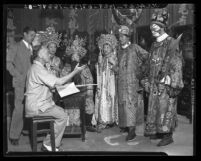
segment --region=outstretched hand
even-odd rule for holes
[[[80,66],[79,68],[79,63],[78,63],[75,68],[74,71],[76,72],[80,72],[87,67],[85,66],[87,65]]]

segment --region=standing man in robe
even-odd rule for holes
[[[131,33],[128,27],[126,26],[121,26],[119,30],[119,37],[121,45],[121,48],[118,54],[119,58],[118,67],[113,69],[118,73],[118,100],[119,122],[119,127],[124,129],[128,128],[128,134],[126,138],[126,141],[130,141],[135,139],[136,137],[136,132],[135,134],[137,120],[142,118],[139,117],[145,117],[142,115],[138,116],[138,108],[145,108],[143,107],[139,107],[138,104],[138,99],[139,93],[138,93],[140,89],[139,84],[142,72],[141,70],[141,66],[146,59],[147,59],[149,55],[147,51],[146,51],[136,44],[131,44],[130,39]]]
[[[19,42],[11,46],[10,47],[7,52],[7,69],[13,77],[13,85],[15,92],[14,104],[15,106],[13,111],[11,124],[10,127],[10,132],[9,136],[11,144],[16,145],[20,144],[19,143],[20,136],[23,128],[23,121],[24,103],[23,105],[24,98],[25,84],[26,76],[27,72],[31,65],[31,60],[32,50],[31,44],[36,34],[36,30],[30,27],[25,27],[23,31],[23,39]]]
[[[147,77],[141,81],[149,95],[148,112],[146,123],[145,132],[145,136],[150,136],[150,139],[163,139],[156,146],[164,146],[169,144],[173,142],[173,137],[172,139],[173,132],[177,125],[177,96],[183,87],[184,86],[182,78],[182,55],[179,49],[179,41],[181,37],[180,35],[176,40],[168,35],[165,31],[165,29],[167,26],[168,17],[168,13],[166,9],[161,9],[152,15],[152,21],[150,27],[152,33],[156,40],[152,45],[150,53],[149,64],[149,71]]]

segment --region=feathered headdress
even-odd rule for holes
[[[45,32],[40,35],[41,41],[43,44],[44,45],[48,45],[48,44],[53,42],[54,43],[57,45],[58,48],[61,41],[61,37],[62,35],[57,33],[56,31],[55,33],[55,28],[53,27],[48,27]]]
[[[75,53],[78,53],[81,58],[84,57],[87,51],[86,50],[83,46],[87,45],[86,44],[86,38],[82,39],[84,38],[79,38],[77,34],[75,37],[75,38],[76,39],[69,43],[69,44],[66,48],[66,53],[69,57],[70,56]]]
[[[115,48],[116,47],[118,42],[115,36],[116,35],[110,34],[101,34],[101,36],[97,38],[99,48],[102,50],[103,50],[104,43],[105,44],[109,44],[114,50]]]

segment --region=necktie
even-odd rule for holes
[[[30,44],[28,44],[28,48],[31,54],[32,54],[32,48]]]

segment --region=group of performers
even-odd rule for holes
[[[67,115],[63,109],[54,103],[53,94],[55,91],[55,86],[71,82],[75,82],[75,84],[84,84],[87,86],[85,110],[86,112],[86,130],[92,132],[100,132],[106,128],[115,125],[119,127],[121,131],[127,132],[126,141],[131,141],[136,139],[136,127],[141,120],[144,120],[144,114],[140,111],[144,108],[142,91],[146,92],[148,96],[148,111],[145,122],[144,136],[154,139],[161,139],[157,146],[164,146],[173,142],[173,132],[177,125],[177,97],[183,87],[182,72],[182,55],[179,49],[179,43],[181,36],[176,39],[169,36],[165,31],[167,26],[168,16],[168,11],[164,9],[154,13],[151,20],[150,29],[155,40],[151,47],[150,51],[147,51],[135,43],[131,43],[131,31],[128,26],[120,25],[118,38],[113,34],[101,34],[97,41],[99,52],[98,61],[96,64],[96,82],[95,82],[89,67],[88,62],[87,51],[85,47],[86,40],[76,35],[70,45],[66,47],[65,53],[71,58],[71,64],[67,63],[63,63],[61,59],[55,55],[56,51],[59,46],[61,39],[61,35],[57,33],[53,26],[49,27],[44,31],[37,32],[33,29],[28,27],[23,31],[24,37],[20,42],[8,47],[7,54],[7,69],[13,77],[13,86],[15,90],[15,107],[13,113],[9,136],[10,140],[13,145],[18,145],[19,140],[23,125],[23,101],[25,98],[25,110],[26,116],[33,116],[38,115],[42,116],[51,115],[55,117],[55,136],[57,151],[59,151],[61,141],[67,121]],[[44,140],[42,150],[51,151],[49,135]],[[34,39],[37,39],[37,43],[33,44]],[[87,85],[97,83],[97,86]],[[82,64],[81,68],[78,64]]]

